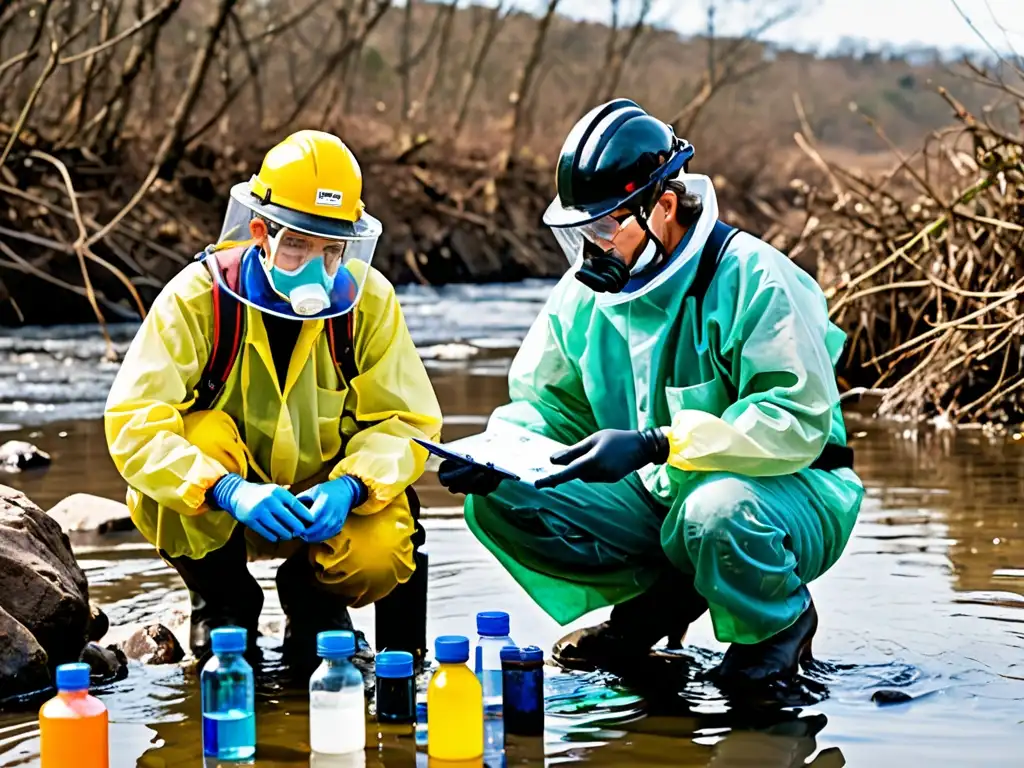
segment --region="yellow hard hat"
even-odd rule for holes
[[[316,130],[302,130],[292,134],[267,152],[259,172],[247,182],[235,186],[230,193],[233,198],[261,217],[285,227],[314,236],[329,238],[350,238],[370,235],[361,231],[369,221],[364,221],[364,205],[361,199],[362,177],[358,162],[348,147],[336,135]]]

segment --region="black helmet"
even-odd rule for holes
[[[649,114],[631,100],[617,99],[595,108],[577,122],[566,138],[559,157],[556,175],[557,198],[544,214],[544,223],[551,227],[577,226],[595,220],[620,208],[628,208],[646,218],[664,190],[665,182],[683,170],[694,154],[693,146],[676,136],[668,125]]]
[[[656,248],[657,258],[650,268],[655,268],[668,257],[663,245],[648,227],[647,219],[664,191],[666,182],[685,169],[694,152],[692,145],[676,136],[670,127],[628,99],[617,99],[595,108],[577,122],[563,144],[556,171],[557,195],[544,214],[543,222],[553,230],[567,252],[580,243],[585,261],[575,277],[596,291],[620,292],[631,278],[629,268],[620,260],[602,250],[585,237],[570,237],[568,229],[591,223],[619,209],[627,209],[634,215]]]

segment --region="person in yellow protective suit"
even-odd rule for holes
[[[815,281],[770,245],[721,223],[710,178],[685,172],[694,148],[630,100],[617,100],[594,109],[571,130],[556,170],[558,195],[544,216],[574,266],[554,289],[513,362],[509,376],[510,402],[493,412],[490,426],[511,423],[571,446],[552,459],[566,468],[533,485],[502,481],[494,472],[452,460],[442,463],[438,479],[453,492],[469,494],[464,507],[470,528],[544,610],[564,625],[600,607],[613,606],[608,622],[570,634],[555,645],[554,658],[568,667],[606,667],[645,654],[664,637],[676,646],[690,623],[709,609],[717,639],[731,645],[714,676],[729,683],[758,685],[792,675],[808,657],[818,618],[807,586],[835,563],[848,541],[864,492],[852,467],[834,369],[844,342],[844,333],[829,321],[825,299]]]
[[[200,660],[208,655],[211,629],[227,624],[242,625],[254,639],[264,594],[247,569],[247,557],[262,554],[286,557],[276,576],[286,620],[285,651],[300,664],[310,661],[318,631],[353,628],[347,609],[376,603],[410,580],[415,568],[414,547],[423,542],[413,484],[423,473],[427,453],[412,438],[437,439],[442,424],[438,401],[409,333],[393,287],[370,263],[382,226],[363,209],[361,172],[354,156],[338,137],[318,131],[299,131],[268,151],[258,174],[233,188],[220,242],[175,276],[158,296],[128,350],[105,404],[105,428],[110,454],[128,485],[127,501],[135,525],[182,577],[192,597],[191,649]],[[210,371],[220,362],[220,379]],[[371,653],[361,638],[361,654]]]

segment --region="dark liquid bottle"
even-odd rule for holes
[[[376,708],[378,721],[382,723],[399,724],[414,724],[416,717],[416,695],[413,658],[412,654],[402,651],[388,651],[378,654],[376,660]]]
[[[543,651],[535,645],[523,648],[508,646],[501,649],[504,730],[507,734],[529,736],[542,735],[544,730],[544,694]]]

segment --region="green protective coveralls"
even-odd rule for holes
[[[695,256],[670,279],[631,301],[610,306],[568,272],[554,289],[515,358],[509,374],[510,401],[491,416],[570,445],[601,429],[665,428],[672,449],[667,464],[646,467],[615,484],[569,483],[547,491],[505,481],[491,496],[468,496],[464,505],[469,528],[549,615],[563,626],[591,611],[638,596],[670,567],[693,575],[696,589],[708,602],[717,640],[746,644],[763,641],[794,623],[811,601],[806,585],[835,564],[850,537],[863,495],[863,485],[852,469],[808,469],[828,441],[845,445],[846,435],[834,370],[846,334],[829,321],[824,295],[815,281],[775,248],[743,232],[732,238],[698,310],[695,297],[686,295],[699,261]]]

